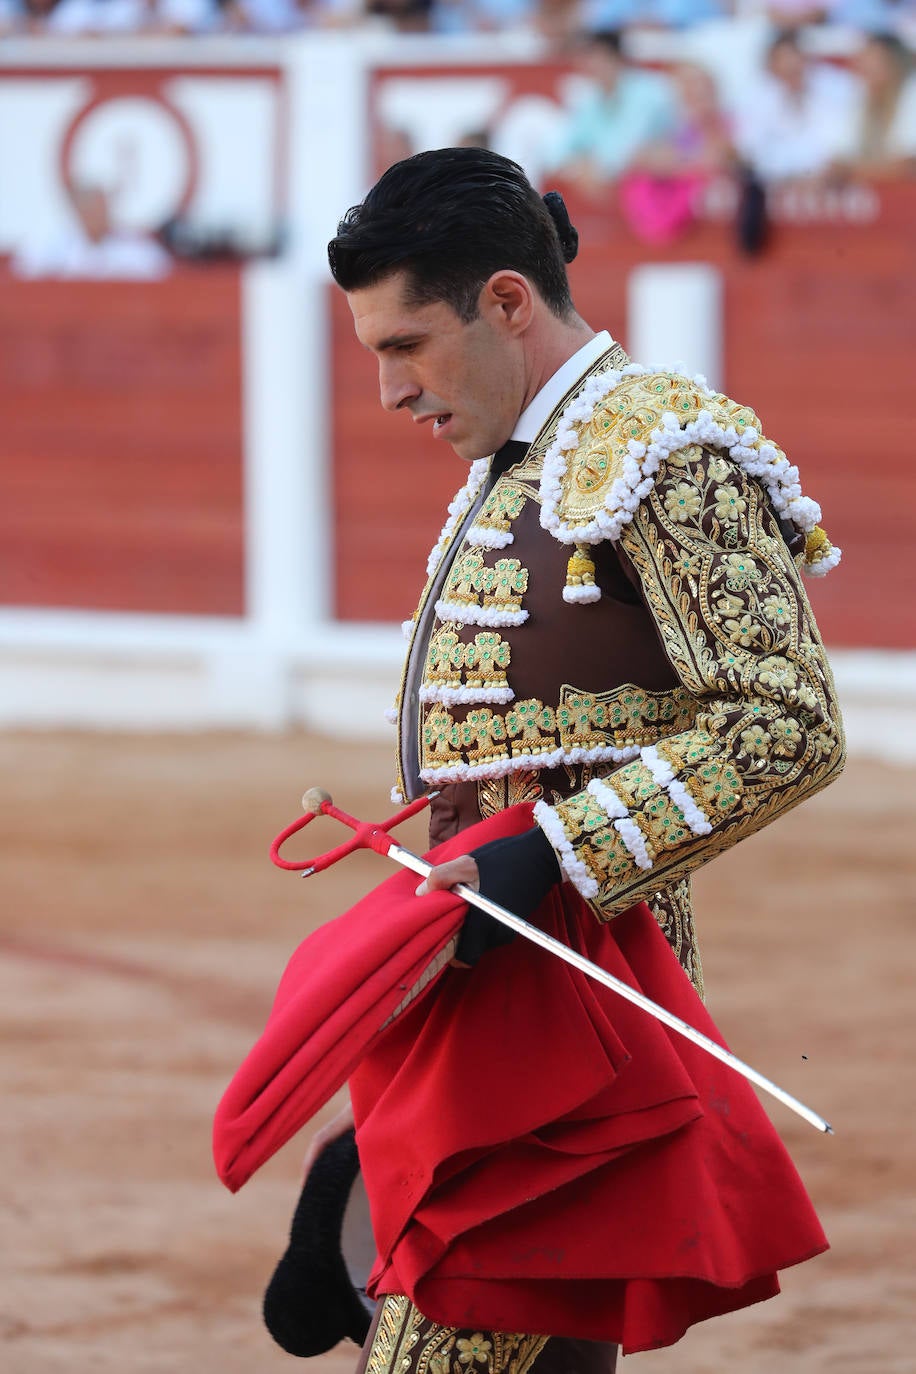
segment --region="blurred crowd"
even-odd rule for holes
[[[763,245],[768,192],[798,187],[837,190],[852,182],[911,178],[916,172],[916,78],[912,51],[895,33],[864,33],[847,61],[841,64],[813,57],[796,28],[773,31],[755,74],[725,99],[715,63],[681,62],[660,73],[628,62],[618,30],[597,31],[581,39],[575,60],[588,82],[545,157],[545,170],[599,201],[613,188],[625,219],[644,241],[663,243],[676,237],[695,217],[705,188],[728,181],[742,190],[737,209],[742,246],[753,252]]]
[[[913,0],[759,0],[736,0],[727,15],[725,0],[0,0],[0,32],[66,35],[144,33],[275,32],[363,23],[410,31],[460,32],[525,28],[538,32],[541,52],[569,69],[566,93],[532,150],[505,146],[486,128],[467,135],[465,142],[485,143],[520,160],[537,183],[548,177],[605,212],[613,204],[640,239],[664,245],[705,214],[725,187],[725,213],[734,215],[742,248],[753,253],[764,247],[773,191],[835,193],[858,183],[909,179],[916,173],[916,26]],[[137,245],[102,229],[89,195],[89,211],[74,198],[73,234],[80,240],[41,258],[15,261],[22,275],[160,275],[164,265],[144,258]],[[647,26],[670,33],[675,59],[656,65],[634,61],[632,37]],[[753,27],[759,36],[752,60],[737,74],[723,34]],[[384,164],[420,149],[404,129],[385,128],[380,146]],[[818,31],[847,35],[840,55],[811,40]]]
[[[281,33],[313,28],[370,25],[401,31],[445,34],[526,30],[559,42],[576,33],[642,26],[682,28],[729,16],[765,15],[778,27],[827,23],[849,25],[866,32],[916,32],[916,8],[912,0],[0,0],[0,35],[6,33],[104,36],[129,33],[195,33],[232,32]]]

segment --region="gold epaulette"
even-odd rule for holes
[[[707,388],[700,378],[692,380],[676,372],[650,372],[632,364],[621,371],[592,376],[560,417],[555,440],[545,456],[540,488],[543,526],[561,542],[577,546],[573,559],[578,569],[585,567],[587,545],[618,538],[643,498],[650,492],[667,457],[695,446],[726,452],[730,460],[764,485],[775,512],[807,537],[803,569],[820,576],[838,563],[840,556],[818,524],[821,514],[817,503],[802,494],[798,471],[778,446],[761,435],[759,419],[752,411]],[[571,570],[569,586],[582,587],[581,573]],[[567,596],[568,600],[584,599],[581,591]]]

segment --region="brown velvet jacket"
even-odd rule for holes
[[[825,785],[842,767],[845,749],[833,683],[795,560],[821,572],[837,559],[782,452],[761,437],[755,415],[681,376],[633,370],[616,344],[564,396],[525,456],[497,474],[477,463],[430,561],[430,578],[411,624],[411,642],[399,696],[399,791],[406,797],[434,788],[430,838],[435,844],[475,821],[519,801],[537,801],[536,817],[556,851],[563,871],[604,920],[642,899],[648,902],[699,991],[703,987],[690,903],[690,872]]]

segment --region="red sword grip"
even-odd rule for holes
[[[284,829],[274,840],[270,849],[270,859],[276,866],[289,871],[301,871],[305,876],[321,871],[359,848],[370,848],[381,854],[387,854],[393,842],[388,831],[425,808],[430,802],[429,796],[420,797],[382,823],[367,823],[359,821],[337,807],[326,794],[320,798],[316,788],[313,804],[308,811]],[[305,828],[318,815],[325,815],[339,821],[354,831],[352,838],[312,860],[290,861],[283,858],[280,853],[281,846],[293,835]],[[306,793],[306,802],[312,794]]]

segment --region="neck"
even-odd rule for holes
[[[574,312],[569,318],[561,320],[554,317],[544,321],[541,329],[532,332],[528,341],[527,374],[528,379],[524,401],[521,410],[525,409],[552,376],[581,348],[595,335],[595,331]]]

